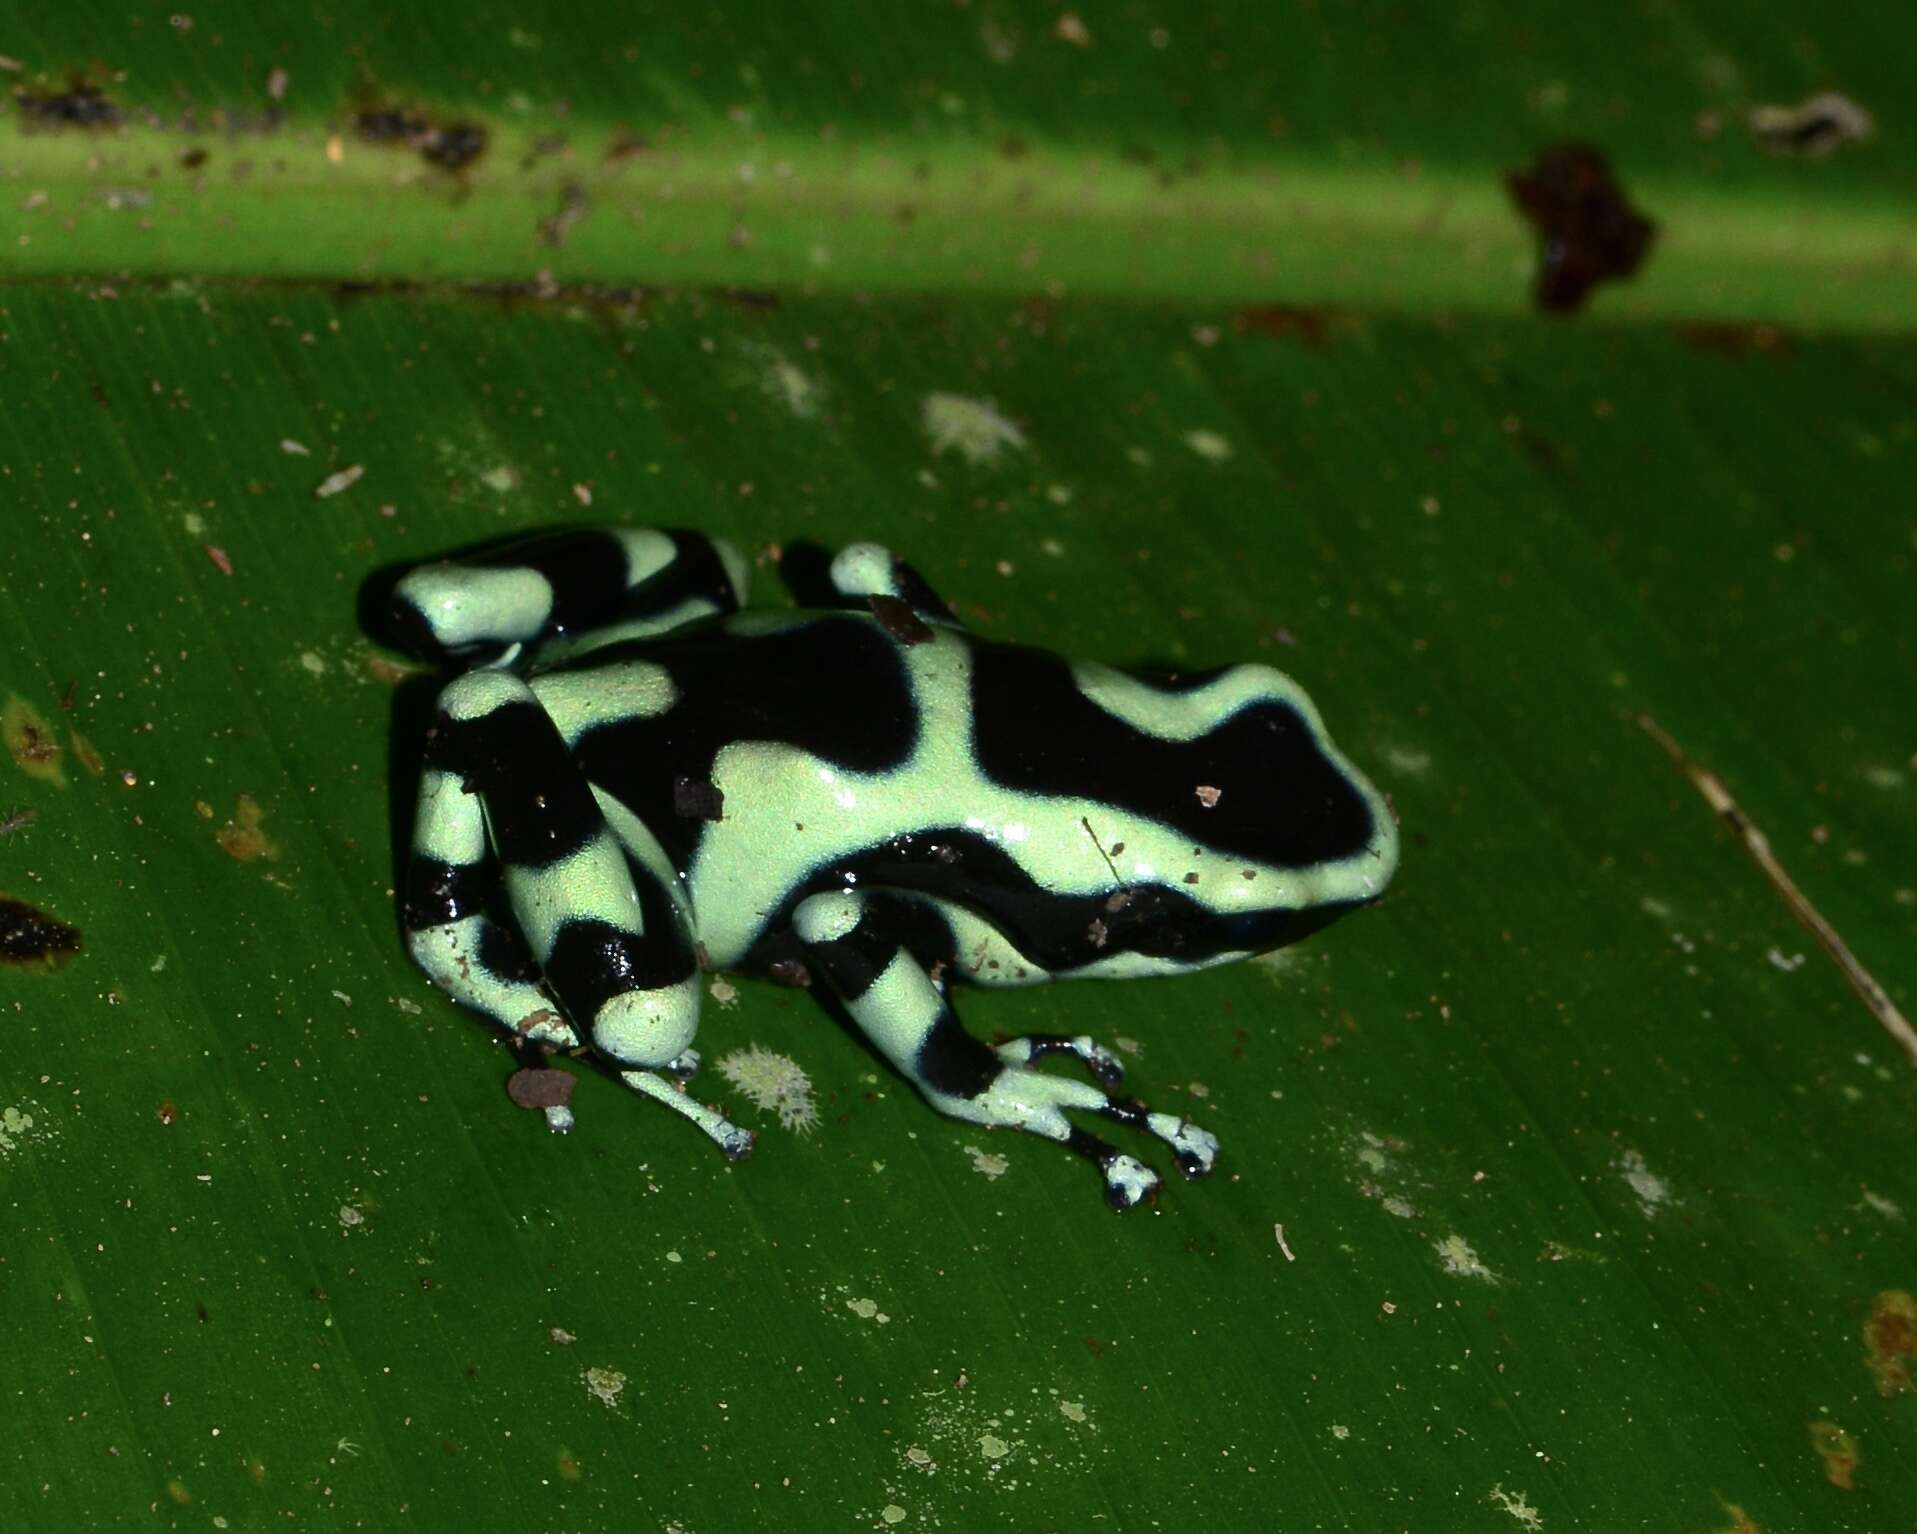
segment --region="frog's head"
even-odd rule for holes
[[[1381,896],[1397,868],[1399,841],[1394,815],[1384,798],[1331,741],[1313,703],[1288,677],[1266,666],[1238,666],[1203,676],[1164,680],[1081,666],[1076,675],[1083,696],[1133,727],[1129,740],[1113,741],[1098,772],[1099,790],[1111,811],[1096,827],[1100,850],[1124,900],[1106,919],[1102,939],[1113,948],[1193,964],[1285,946]]]

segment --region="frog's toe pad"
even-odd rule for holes
[[[1155,1112],[1148,1114],[1147,1126],[1152,1133],[1172,1147],[1180,1171],[1189,1179],[1209,1175],[1214,1168],[1219,1148],[1218,1136],[1174,1115]]]
[[[1114,1209],[1122,1212],[1156,1196],[1160,1186],[1160,1177],[1152,1169],[1129,1155],[1119,1154],[1103,1167],[1107,1201]]]

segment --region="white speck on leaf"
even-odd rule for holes
[[[280,440],[279,447],[284,454],[295,456],[310,456],[310,449],[304,444],[294,439],[289,438]]]
[[[324,499],[337,495],[353,486],[365,474],[364,465],[354,464],[340,470],[326,477],[314,490],[315,498]]]
[[[1188,448],[1202,458],[1214,463],[1229,460],[1233,455],[1234,450],[1229,440],[1217,432],[1201,428],[1185,433],[1183,440]]]

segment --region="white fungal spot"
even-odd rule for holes
[[[818,417],[823,394],[822,386],[811,375],[794,363],[777,347],[762,342],[746,347],[746,355],[761,390],[797,419],[810,420]]]
[[[35,1120],[32,1115],[15,1106],[8,1106],[0,1115],[0,1155],[12,1155],[24,1143],[35,1127]]]
[[[991,463],[1005,448],[1024,449],[1028,442],[1017,425],[998,411],[994,402],[947,393],[934,393],[926,396],[921,405],[921,422],[936,456],[955,449],[969,464]]]
[[[1384,751],[1384,758],[1390,769],[1407,776],[1422,776],[1430,770],[1431,757],[1428,752],[1411,748],[1393,747]]]
[[[283,453],[292,456],[310,456],[310,449],[304,444],[294,439],[289,438],[280,440],[279,447]]]
[[[621,1372],[600,1367],[591,1367],[583,1371],[582,1378],[588,1392],[608,1408],[614,1408],[627,1383],[627,1377]]]
[[[792,1059],[754,1044],[726,1055],[716,1063],[724,1078],[757,1108],[774,1113],[783,1127],[799,1135],[809,1134],[820,1122],[808,1074]]]
[[[1513,1518],[1523,1529],[1536,1531],[1543,1528],[1542,1516],[1528,1501],[1527,1495],[1524,1491],[1507,1492],[1500,1484],[1492,1488],[1486,1499]]]
[[[972,1162],[973,1170],[989,1180],[995,1180],[1004,1175],[1009,1169],[1009,1161],[1001,1154],[989,1153],[980,1148],[967,1145],[965,1149]]]
[[[1499,1276],[1484,1263],[1462,1236],[1454,1233],[1435,1243],[1435,1250],[1444,1269],[1449,1274],[1494,1283],[1499,1282]]]
[[[1228,460],[1233,456],[1234,450],[1229,440],[1217,432],[1201,428],[1187,432],[1183,438],[1185,445],[1198,456],[1214,463]]]
[[[880,1310],[876,1302],[869,1298],[846,1299],[846,1308],[863,1319],[872,1320],[881,1325],[889,1324],[890,1318],[888,1314]]]
[[[1613,1164],[1639,1199],[1642,1211],[1648,1218],[1672,1198],[1668,1183],[1650,1171],[1641,1153],[1635,1150],[1626,1150]]]

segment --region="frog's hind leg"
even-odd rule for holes
[[[1067,1110],[1085,1111],[1154,1136],[1171,1146],[1181,1171],[1190,1177],[1210,1172],[1218,1150],[1215,1137],[1175,1115],[1154,1112],[1136,1100],[1115,1100],[1108,1092],[1122,1073],[1115,1058],[1087,1038],[1040,1035],[989,1048],[964,1030],[940,987],[916,954],[911,932],[927,918],[921,904],[883,895],[836,893],[811,896],[795,910],[794,927],[807,953],[870,1041],[944,1114],[981,1125],[1021,1129],[1065,1145],[1100,1168],[1109,1204],[1122,1211],[1155,1194],[1161,1181],[1152,1169],[1070,1121]],[[1096,1083],[1040,1072],[1031,1062],[1058,1053],[1070,1054],[1096,1078]]]
[[[697,532],[633,528],[588,528],[548,531],[457,558],[422,565],[407,573],[394,588],[389,623],[402,646],[421,658],[491,664],[509,664],[529,645],[538,645],[541,661],[618,639],[654,634],[698,618],[736,611],[745,598],[748,564],[732,545]]]
[[[674,894],[644,869],[635,868],[608,826],[593,791],[525,681],[507,672],[479,669],[444,689],[429,738],[403,915],[409,946],[420,967],[447,993],[515,1039],[571,1050],[587,1043],[614,1066],[624,1084],[690,1119],[732,1157],[748,1153],[753,1137],[682,1093],[679,1079],[690,1072],[700,997],[698,968]],[[487,913],[502,894],[525,941]]]

